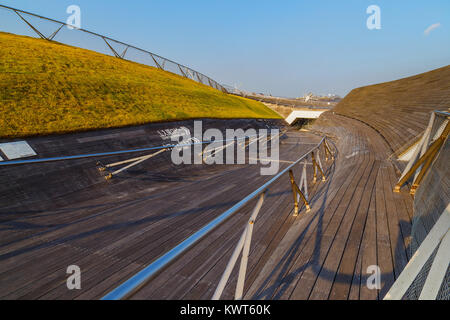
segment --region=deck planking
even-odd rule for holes
[[[256,222],[251,245],[244,295],[246,299],[381,299],[408,261],[413,199],[406,193],[394,194],[392,190],[397,178],[396,166],[388,159],[392,152],[385,139],[374,129],[358,120],[328,112],[312,127],[315,131],[332,137],[337,151],[336,162],[322,160],[328,181],[312,183],[312,170],[308,165],[308,183],[312,210],[307,214],[303,207],[298,217],[293,217],[292,193],[288,176],[283,177],[271,187]],[[175,181],[153,181],[147,189],[127,193],[127,186],[141,179],[152,179],[144,172],[128,177],[97,198],[88,198],[73,205],[58,207],[32,215],[16,216],[0,223],[3,242],[0,248],[1,299],[98,299],[150,263],[269,179],[259,175],[259,166],[212,166],[184,175]],[[132,299],[210,299],[215,289],[254,205],[252,201],[133,294]],[[290,131],[281,146],[280,170],[309,149],[319,138],[309,134]],[[82,270],[83,287],[81,291],[67,291],[65,268],[70,264],[79,264]],[[369,290],[366,285],[367,267],[377,264],[381,270],[381,290]],[[233,298],[237,277],[235,268],[221,298]],[[82,199],[90,190],[82,190],[76,196]],[[294,172],[297,181],[302,167],[298,165]]]

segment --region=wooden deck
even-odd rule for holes
[[[9,210],[3,202],[0,217],[0,299],[97,299],[190,235],[271,178],[271,176],[260,176],[259,166],[247,165],[182,166],[178,168],[171,168],[169,154],[164,167],[158,168],[165,175],[161,176],[155,172],[151,161],[108,183],[103,182],[73,193],[60,196],[53,201],[58,204],[51,209],[43,209],[35,202],[20,210],[13,206]],[[283,138],[280,151],[282,169],[321,139],[311,134],[294,132]],[[72,264],[80,266],[82,274],[82,290],[69,291],[66,286],[66,267]],[[277,200],[274,206],[283,202],[275,193],[272,198]],[[80,200],[75,203],[60,205],[74,198]],[[89,173],[97,175],[97,179],[103,179],[95,169]],[[243,211],[238,216],[245,219]],[[86,173],[80,170],[81,177]],[[286,187],[289,180],[286,176]],[[225,233],[230,230],[222,229]]]
[[[437,110],[444,111],[450,109],[450,65],[424,73],[402,79],[354,89],[333,109],[336,113],[357,119],[369,125],[380,133],[386,140],[393,151],[398,154],[415,142],[418,137],[426,128],[432,111]]]
[[[376,131],[359,121],[327,112],[313,128],[332,137],[338,152],[335,164],[322,160],[329,180],[308,185],[313,209],[308,213],[301,211],[299,217],[293,217],[292,192],[288,176],[279,180],[270,190],[255,224],[245,286],[245,299],[376,299],[382,297],[407,263],[412,209],[412,199],[407,192],[396,194],[391,191],[398,177],[393,164],[388,160],[389,148],[384,140]],[[98,299],[264,183],[271,177],[260,176],[258,166],[208,166],[155,181],[144,172],[113,186],[99,197],[61,208],[34,212],[10,212],[10,218],[0,223],[0,299]],[[133,295],[131,299],[210,299],[254,205],[253,201],[197,244]],[[280,153],[280,170],[306,152],[319,138],[306,133],[290,132],[282,141]],[[72,264],[80,265],[82,274],[82,290],[69,291],[66,287],[66,267]],[[366,288],[367,269],[372,264],[381,268],[381,291]],[[221,298],[233,298],[237,275],[235,269]],[[147,189],[133,190],[131,185],[138,182],[147,184]],[[299,180],[300,167],[294,173]]]
[[[392,190],[397,178],[393,164],[387,158],[389,149],[381,136],[372,129],[358,121],[328,113],[315,127],[335,137],[339,152],[336,164],[327,168],[328,182],[314,185],[311,211],[294,218],[289,184],[279,184],[271,193],[262,208],[255,228],[249,260],[249,269],[245,287],[245,299],[377,299],[383,297],[407,262],[412,212],[412,199],[408,193],[393,194]],[[207,299],[211,297],[241,232],[246,217],[232,219],[150,282],[132,297],[136,299]],[[381,271],[381,290],[369,290],[366,285],[367,266],[378,265]],[[233,296],[238,273],[235,269],[222,298],[230,300]]]
[[[386,160],[389,151],[384,141],[374,130],[358,121],[328,113],[317,124],[318,128],[338,138],[337,146],[339,153],[334,173],[330,178],[325,189],[314,196],[313,210],[296,221],[281,242],[277,251],[270,259],[257,278],[249,287],[245,298],[272,299],[373,299],[382,298],[408,261],[408,252],[412,213],[412,198],[406,193],[394,194],[392,190],[397,178],[393,164]],[[369,290],[366,285],[368,275],[367,268],[372,265],[379,265],[381,272],[381,290]]]

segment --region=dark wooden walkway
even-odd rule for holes
[[[322,160],[329,180],[308,185],[312,198],[312,210],[306,214],[303,209],[298,217],[293,217],[292,193],[288,176],[279,180],[270,190],[255,224],[244,293],[246,299],[373,299],[382,298],[408,261],[408,251],[413,200],[407,192],[398,194],[391,192],[398,174],[393,163],[387,159],[392,152],[382,137],[373,129],[359,121],[327,112],[313,128],[332,137],[338,152],[335,164]],[[115,187],[110,194],[56,210],[44,211],[31,215],[16,213],[13,219],[0,223],[0,299],[98,299],[264,183],[271,177],[260,176],[258,166],[240,166],[217,166],[201,169],[194,175],[185,175],[171,181],[152,181],[148,188],[128,194],[126,181],[120,184],[124,188]],[[215,289],[254,205],[252,202],[197,244],[133,295],[131,299],[210,299]],[[320,139],[307,133],[291,132],[282,140],[280,169],[286,167]],[[66,267],[72,264],[80,265],[82,273],[82,290],[69,291],[66,287]],[[367,266],[378,265],[381,270],[381,290],[369,290],[366,285]],[[233,297],[238,271],[234,270],[222,298],[229,299]],[[300,167],[294,173],[299,180]]]
[[[61,197],[81,199],[77,203],[50,210],[35,209],[31,210],[3,209],[0,225],[0,299],[96,299],[102,296],[187,237],[267,181],[272,176],[260,176],[260,165],[218,165],[212,166],[200,165],[193,169],[188,167],[160,176],[152,170],[153,163],[149,161],[129,174],[126,173],[112,184],[104,183]],[[313,134],[293,132],[283,138],[280,150],[280,168],[286,167],[290,161],[295,160],[321,139]],[[66,286],[66,267],[73,264],[80,266],[82,274],[82,290],[69,291]],[[293,198],[289,191],[288,176],[284,183],[286,194],[270,194],[272,210],[277,213],[281,204],[287,207],[291,202],[283,201],[286,197]],[[228,249],[235,245],[232,239],[234,230],[225,226],[219,230],[229,239]],[[276,221],[289,217],[273,213],[266,226],[271,227]],[[248,219],[246,210],[235,217],[242,220]],[[158,298],[170,293],[163,291]],[[210,257],[204,258],[214,262],[214,256]],[[96,193],[99,197],[92,197],[92,193]],[[99,172],[93,171],[97,175],[100,180]],[[59,199],[56,203],[65,203]],[[170,164],[170,156],[166,161]]]
[[[387,160],[389,149],[383,138],[372,129],[361,122],[340,116],[328,113],[316,124],[317,128],[337,138],[337,146],[339,153],[334,173],[330,178],[326,187],[317,194],[313,202],[313,210],[296,221],[281,242],[277,250],[247,291],[246,298],[269,299],[373,299],[382,298],[407,263],[412,213],[412,199],[406,191],[399,194],[391,192],[398,176],[392,163]],[[372,265],[379,266],[381,273],[381,290],[369,290],[366,285],[368,275],[367,268]]]
[[[261,209],[260,218],[256,223],[249,260],[249,269],[245,287],[245,299],[375,299],[382,298],[407,263],[412,211],[412,199],[407,192],[395,194],[392,189],[397,179],[394,165],[388,159],[390,149],[378,133],[359,121],[327,113],[314,128],[335,137],[338,154],[336,165],[327,167],[328,181],[313,186],[312,210],[308,213],[302,212],[298,218],[292,217],[293,209],[289,185],[278,185]],[[132,297],[138,299],[210,299],[240,234],[245,218],[231,220],[158,276]],[[381,273],[381,290],[371,290],[365,285],[368,277],[367,268],[372,265],[379,266]],[[233,297],[237,276],[235,269],[222,298],[229,299]]]

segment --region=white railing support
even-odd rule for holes
[[[303,188],[303,193],[307,201],[309,201],[308,193],[307,178],[306,168],[307,164],[307,160],[305,159],[303,163],[302,175],[301,176],[299,183],[299,189],[302,190]],[[300,195],[298,194],[297,194],[297,200],[299,203],[300,199]]]
[[[147,156],[148,155],[144,155],[144,156],[137,157],[130,159],[109,164],[103,165],[102,166],[100,169],[102,171],[106,169],[106,168],[110,168],[124,164],[137,161]]]
[[[413,177],[413,183],[410,189],[410,194],[415,194],[415,192],[435,157],[444,143],[450,131],[449,119],[450,113],[439,111],[434,111],[431,116],[429,123],[421,139],[418,143],[406,167],[394,188],[394,192],[400,192],[401,187],[411,178]],[[436,122],[437,122],[437,116],[445,118],[434,133],[432,132]]]
[[[419,156],[419,153],[424,150],[426,151],[427,146],[429,145],[425,142],[427,139],[429,144],[429,140],[426,138],[431,135],[431,131],[435,119],[435,115],[436,114],[432,113],[427,127],[412,155],[407,165],[403,171],[399,180],[400,181],[406,174],[411,168],[416,161]]]
[[[244,243],[247,230],[247,226],[242,234],[240,239],[231,257],[221,278],[212,298],[212,300],[219,300],[231,273],[240,254],[242,250]]]
[[[320,151],[318,148],[317,153],[317,162],[322,173],[322,181],[326,181],[326,180],[323,169],[320,158]]]
[[[232,271],[242,250],[243,250],[239,272],[237,285],[235,295],[235,299],[242,299],[245,277],[252,234],[254,224],[258,214],[262,206],[265,196],[266,190],[260,196],[254,208],[251,216],[232,255],[222,276],[211,300],[219,300],[228,281]]]
[[[139,164],[142,162],[147,160],[165,151],[167,151],[167,149],[161,149],[155,153],[137,158],[123,161],[121,163],[117,163],[109,165],[111,168],[111,166],[115,166],[121,164],[128,163],[132,161],[135,161],[130,164],[107,175],[105,179],[110,179],[115,175],[119,174],[121,172]],[[108,167],[108,165],[105,166]]]
[[[436,299],[447,271],[450,259],[450,231],[447,231],[445,236],[440,245],[428,274],[428,276],[423,287],[420,295],[418,300],[432,300]]]
[[[245,278],[247,267],[251,241],[253,229],[255,221],[264,201],[265,192],[261,194],[261,195],[254,209],[251,217],[248,223],[247,228],[243,250],[239,272],[237,284],[235,294],[235,299],[238,300],[242,299],[244,287]]]
[[[417,250],[400,275],[394,283],[384,298],[384,300],[401,300],[406,292],[434,251],[439,245],[444,237],[449,232],[450,224],[450,203],[446,208],[425,239]],[[432,274],[430,270],[429,275]],[[448,267],[448,260],[447,265]]]

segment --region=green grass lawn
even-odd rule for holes
[[[0,137],[21,137],[135,125],[152,122],[182,120],[196,118],[280,118],[280,116],[259,102],[226,94],[212,88],[174,74],[151,67],[123,60],[87,50],[38,39],[0,32]]]

